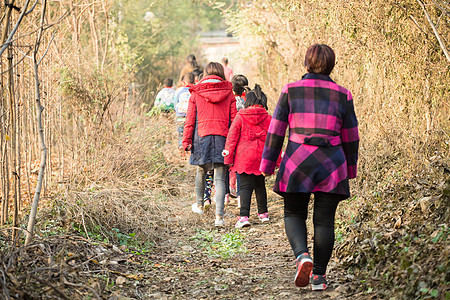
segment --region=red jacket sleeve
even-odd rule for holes
[[[224,164],[230,165],[234,165],[235,151],[241,135],[242,121],[240,115],[237,115],[233,122],[232,122],[230,130],[229,130],[225,146],[225,150],[226,150],[230,153],[224,157]]]
[[[196,119],[196,96],[195,94],[191,94],[189,101],[188,108],[186,115],[186,120],[183,133],[183,139],[182,141],[183,149],[186,150],[188,146],[193,144],[193,136],[195,127]]]

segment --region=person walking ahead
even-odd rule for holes
[[[236,101],[232,91],[232,84],[225,80],[223,68],[221,64],[216,62],[211,62],[205,68],[205,77],[196,85],[190,88],[191,95],[188,106],[183,136],[183,148],[187,151],[191,151],[190,164],[198,166],[195,181],[197,202],[192,205],[192,211],[196,213],[203,214],[205,183],[205,177],[208,170],[214,169],[214,173],[216,189],[216,226],[223,226],[224,222],[225,176],[227,171],[222,154],[230,125],[236,115]]]
[[[268,222],[269,220],[265,182],[265,178],[259,170],[260,163],[266,137],[271,118],[267,111],[267,97],[262,91],[259,85],[255,85],[255,89],[248,92],[244,108],[239,111],[231,126],[223,153],[225,158],[224,162],[231,167],[231,172],[237,172],[240,176],[240,187],[241,197],[240,216],[234,227],[238,228],[250,226],[249,220],[251,199],[253,191],[255,192],[258,210],[258,216],[261,222]]]
[[[349,178],[355,178],[357,173],[357,165],[359,137],[352,96],[350,91],[336,84],[329,76],[335,65],[335,54],[331,48],[322,44],[315,44],[308,48],[305,58],[305,65],[308,72],[301,80],[284,85],[270,125],[262,157],[260,169],[264,174],[273,174],[278,156],[282,147],[286,129],[289,125],[289,140],[276,179],[274,191],[284,197],[285,231],[296,259],[297,268],[294,280],[296,286],[303,287],[311,283],[312,290],[323,290],[327,288],[326,269],[332,253],[335,238],[334,231],[335,212],[339,202],[349,197]],[[308,252],[306,222],[308,211],[308,203],[312,192],[314,196],[314,210],[313,217],[314,231],[314,264]]]

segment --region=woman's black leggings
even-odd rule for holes
[[[242,173],[238,175],[240,175],[240,179],[239,183],[240,187],[240,202],[241,200],[240,216],[245,216],[249,217],[251,200],[253,190],[255,191],[256,201],[257,201],[258,213],[260,214],[268,212],[267,203],[267,194],[265,184],[265,177],[262,175],[258,175]]]
[[[335,214],[339,201],[343,199],[342,195],[319,192],[314,192],[314,211],[313,215],[314,233],[314,255],[313,274],[325,275],[327,266],[330,259],[334,245],[335,236],[334,231]],[[285,205],[284,210],[285,226],[286,234],[296,258],[303,253],[308,252],[307,241],[307,234],[306,221],[308,214],[308,205],[310,198],[310,193],[285,193],[284,200]]]

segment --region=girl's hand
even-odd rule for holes
[[[274,174],[268,174],[264,172],[262,172],[262,174],[264,177],[268,177]]]
[[[192,149],[192,145],[188,145],[185,150],[186,151],[190,151]]]

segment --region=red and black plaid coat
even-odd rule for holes
[[[289,139],[274,186],[274,191],[280,194],[302,192],[302,193],[325,192],[350,196],[348,179],[356,177],[359,140],[357,123],[351,92],[336,84],[327,75],[308,73],[299,81],[287,84],[283,89],[270,124],[260,167],[261,171],[268,174],[274,173],[277,159],[282,148],[287,127],[289,126]]]

